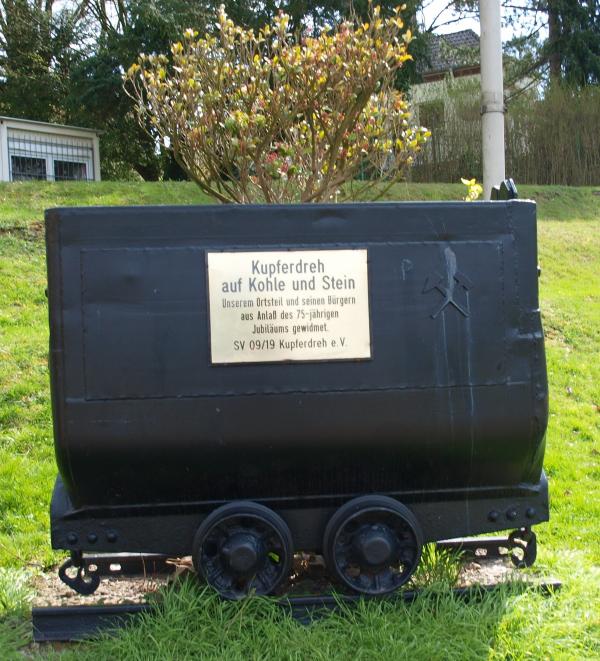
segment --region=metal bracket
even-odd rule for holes
[[[90,570],[84,561],[80,552],[73,552],[70,558],[61,565],[58,571],[58,574],[61,581],[81,595],[90,595],[94,593],[98,587],[100,582],[100,576],[95,572]],[[74,577],[68,573],[70,569],[76,569]]]
[[[509,200],[518,198],[518,192],[514,180],[511,178],[507,178],[501,182],[498,186],[493,186],[491,192],[491,200]]]
[[[509,540],[511,544],[511,560],[517,568],[523,568],[532,566],[535,562],[537,555],[537,538],[535,533],[528,527],[513,531],[509,536]]]
[[[506,111],[506,105],[503,103],[488,103],[486,104],[482,104],[480,111],[482,115],[488,113],[494,112],[498,112],[504,114]]]
[[[170,561],[169,556],[157,554],[132,554],[126,553],[85,555],[80,552],[71,552],[71,558],[61,565],[58,571],[59,578],[67,585],[80,594],[85,595],[93,594],[98,587],[101,577],[130,577],[174,574],[177,566]],[[75,575],[71,575],[70,569],[77,569]]]
[[[463,552],[478,558],[498,558],[509,557],[516,568],[530,567],[534,564],[537,554],[537,539],[535,533],[529,528],[524,527],[513,531],[506,537],[501,536],[495,537],[476,537],[441,541],[437,543],[437,548],[453,551]]]

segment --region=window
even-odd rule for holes
[[[47,176],[46,167],[46,159],[11,155],[11,180],[15,181],[20,180],[46,180]]]
[[[54,177],[55,181],[68,180],[87,180],[87,167],[86,163],[82,162],[59,160],[54,160]]]

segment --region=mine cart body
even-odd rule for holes
[[[134,551],[189,555],[196,529],[214,508],[233,501],[255,501],[271,508],[289,524],[295,549],[320,551],[326,524],[337,507],[357,496],[382,493],[403,503],[419,522],[424,542],[535,524],[548,519],[547,483],[542,468],[547,412],[547,380],[538,299],[535,203],[517,200],[473,203],[393,203],[342,205],[67,208],[48,210],[46,217],[50,319],[50,360],[55,446],[59,473],[52,501],[52,546],[77,551]],[[338,309],[361,286],[362,308],[346,330],[355,350],[332,349],[331,319],[319,319],[296,335],[304,339],[271,356],[264,345],[254,357],[243,347],[239,361],[233,353],[238,330],[217,326],[233,314],[217,294],[209,296],[209,283],[226,288],[216,275],[239,259],[246,259],[247,272],[233,272],[229,287],[250,287],[249,276],[256,277],[250,300],[264,296],[262,315],[240,308],[234,314],[253,313],[260,341],[273,339],[276,351],[286,298],[297,297],[295,314],[319,315]],[[321,302],[310,289],[316,276],[329,293]],[[291,272],[302,275],[304,290],[287,290]],[[329,349],[311,349],[322,341]],[[249,327],[238,337],[252,337]]]

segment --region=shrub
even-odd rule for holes
[[[369,23],[360,23],[354,18],[316,36],[295,37],[288,32],[288,15],[281,14],[257,33],[234,25],[221,6],[216,32],[199,37],[198,33],[187,29],[182,41],[172,45],[170,58],[164,55],[142,55],[127,73],[127,88],[134,99],[141,124],[149,120],[158,138],[172,149],[179,164],[206,193],[223,202],[310,202],[355,198],[382,180],[393,182],[401,178],[427,136],[425,128],[409,126],[408,103],[394,85],[395,74],[410,57],[406,49],[412,38],[410,30],[404,31],[399,7],[390,18],[381,18],[379,7],[373,7]],[[357,181],[355,175],[366,170],[373,174],[370,180]],[[378,195],[385,193],[384,186],[375,188]]]

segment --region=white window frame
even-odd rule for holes
[[[28,153],[23,153],[18,150],[16,151],[10,151],[8,155],[8,166],[10,181],[15,181],[14,177],[12,161],[13,156],[15,157],[43,161],[45,162],[45,181],[49,180],[49,164],[48,159],[43,155]],[[26,180],[37,181],[43,181],[44,179],[40,178],[30,179],[24,178],[26,179],[17,179],[17,181]]]
[[[95,179],[95,172],[93,168],[93,158],[77,157],[66,158],[55,154],[42,154],[22,149],[15,149],[11,147],[8,152],[8,164],[10,179],[12,182],[12,169],[11,156],[17,156],[27,158],[33,158],[46,161],[46,181],[56,181],[56,175],[54,165],[55,160],[60,161],[85,164],[87,173],[86,181],[91,181]],[[60,181],[70,181],[67,179],[60,179]]]
[[[94,180],[93,172],[93,163],[92,159],[82,158],[62,158],[54,156],[48,156],[47,161],[47,173],[49,173],[48,166],[48,161],[52,161],[52,170],[51,181],[57,181],[55,169],[55,161],[61,161],[66,163],[83,164],[86,166],[86,179],[83,181],[90,181]],[[82,181],[77,179],[66,179],[62,178],[58,181]],[[50,180],[50,174],[46,175]]]

